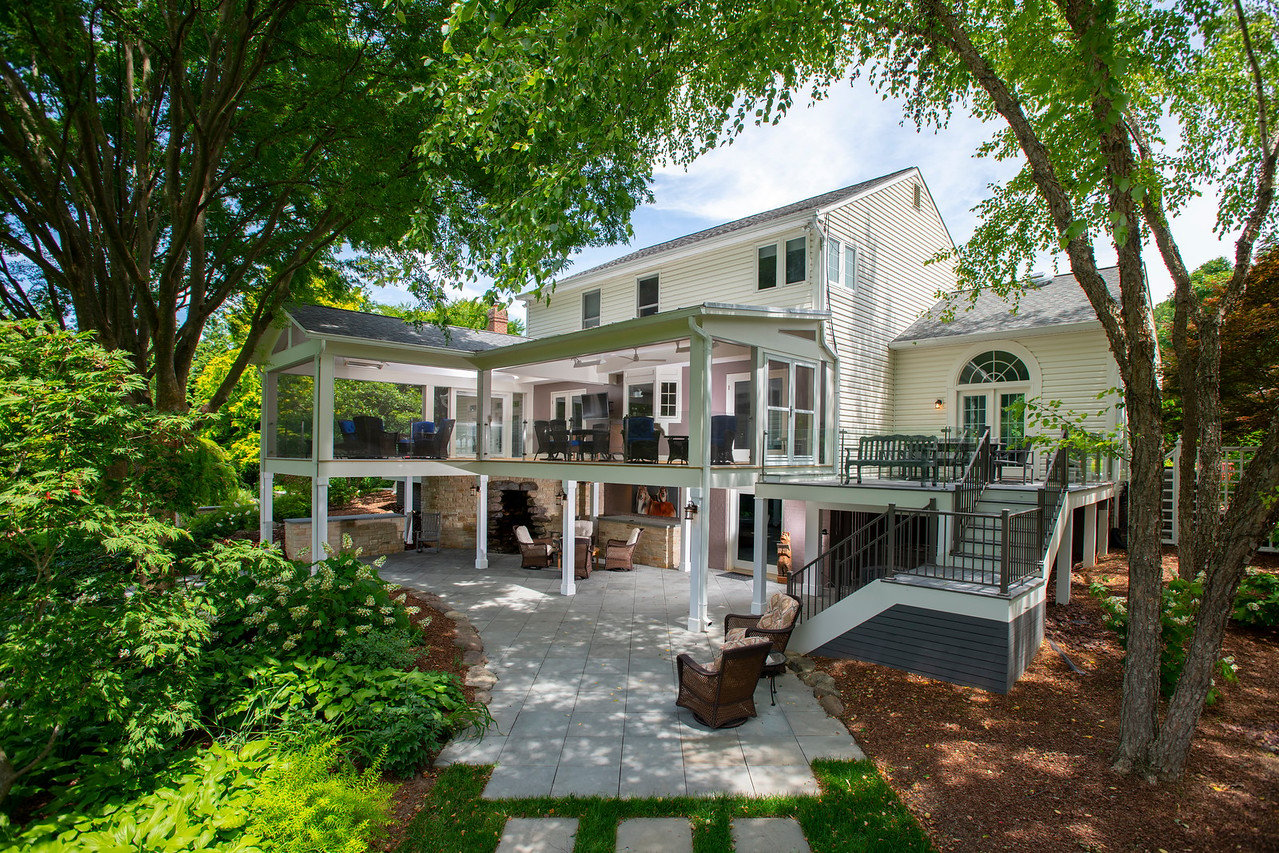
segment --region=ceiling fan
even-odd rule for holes
[[[633,364],[638,363],[666,363],[667,359],[659,357],[655,358],[643,358],[639,357],[637,348],[633,348],[632,355],[629,359],[629,362]]]

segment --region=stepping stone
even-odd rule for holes
[[[799,824],[794,818],[737,818],[731,822],[731,831],[736,853],[809,853],[810,849]]]
[[[579,820],[564,818],[542,818],[534,819],[512,818],[506,822],[496,853],[572,853]]]
[[[616,853],[692,853],[692,827],[686,818],[632,818],[621,822],[618,827],[616,845]]]

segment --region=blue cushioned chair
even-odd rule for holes
[[[735,415],[716,415],[711,417],[711,464],[732,464],[734,441],[737,429],[737,419]]]
[[[658,458],[658,435],[652,417],[632,416],[623,419],[624,458],[629,462],[656,462]]]

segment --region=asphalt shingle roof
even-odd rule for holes
[[[431,323],[416,324],[394,317],[309,304],[293,304],[286,307],[287,312],[307,333],[322,336],[344,336],[392,343],[451,349],[468,352],[484,351],[528,340],[524,337],[453,326],[442,327]]]
[[[892,173],[838,189],[787,205],[715,226],[658,244],[644,248],[564,278],[558,283],[563,284],[591,274],[702,241],[794,215],[817,210],[839,202],[848,197],[875,189],[908,172],[913,171],[913,166]]]
[[[1051,278],[1045,285],[1026,289],[1021,294],[1014,314],[1013,303],[990,291],[983,291],[969,309],[965,296],[943,298],[895,339],[903,342],[961,336],[974,333],[1009,332],[1096,320],[1096,316],[1083,291],[1072,274],[1067,273]],[[1119,274],[1117,266],[1098,270],[1115,296],[1119,293]],[[941,319],[949,307],[954,309],[954,319],[947,323]]]

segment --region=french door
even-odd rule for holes
[[[985,389],[978,391],[960,391],[959,395],[960,429],[977,437],[988,427],[991,431],[991,440],[1007,446],[1018,446],[1025,437],[1025,417],[1024,406],[1026,395],[1025,390],[1001,389]]]
[[[509,417],[513,407],[511,392],[491,395],[490,402],[490,421],[488,425],[486,451],[490,457],[507,458],[513,456],[512,431],[509,427]],[[473,456],[476,452],[479,433],[477,429],[478,397],[473,393],[457,392],[454,410],[457,414],[454,433],[455,453],[459,456]]]
[[[750,462],[753,440],[752,431],[754,416],[752,393],[753,377],[749,372],[726,375],[726,392],[725,396],[728,405],[736,419],[736,432],[734,437],[733,462]]]

